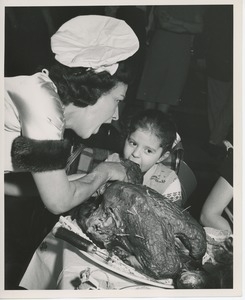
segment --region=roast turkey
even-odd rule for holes
[[[105,192],[95,202],[89,202],[94,204],[86,209],[86,203],[77,208],[75,216],[78,224],[83,230],[98,246],[103,247],[119,256],[126,263],[135,267],[135,269],[155,279],[174,278],[185,268],[186,262],[193,261],[195,266],[201,265],[201,261],[206,251],[206,239],[205,232],[201,225],[185,210],[167,199],[155,191],[139,183],[114,182],[106,188]],[[97,208],[96,202],[100,204]]]

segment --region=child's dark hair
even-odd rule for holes
[[[101,96],[109,91],[116,86],[117,83],[121,82],[126,84],[130,84],[133,80],[134,72],[131,62],[132,61],[128,59],[119,63],[118,69],[114,75],[110,75],[107,71],[104,71],[99,73],[95,73],[92,69],[88,70],[82,67],[73,67],[71,68],[63,65],[57,62],[49,68],[49,76],[56,86],[61,100],[64,105],[69,105],[67,104],[72,103],[76,106],[81,107],[85,107],[89,105],[94,105]]]
[[[148,109],[140,112],[132,117],[127,130],[127,137],[138,129],[145,131],[150,131],[159,138],[161,142],[161,146],[163,149],[163,153],[172,149],[172,146],[176,138],[176,127],[173,121],[169,117],[168,115],[160,111],[152,109]]]

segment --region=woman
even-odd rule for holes
[[[103,184],[109,180],[126,180],[126,173],[123,167],[118,163],[105,162],[96,167],[91,173],[80,179],[70,182],[65,171],[66,162],[70,152],[70,145],[63,135],[65,129],[70,129],[83,138],[96,134],[103,123],[109,123],[114,119],[118,119],[118,103],[124,99],[130,79],[127,58],[131,56],[138,50],[139,44],[138,40],[132,29],[123,21],[113,18],[103,16],[87,15],[74,18],[64,24],[60,28],[51,38],[51,47],[57,63],[48,70],[45,69],[31,76],[19,76],[5,79],[5,172],[13,172],[26,171],[31,172],[40,195],[45,205],[52,213],[57,214],[68,211],[88,198]]]

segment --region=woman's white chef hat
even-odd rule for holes
[[[139,49],[139,42],[137,37],[129,25],[124,21],[112,17],[96,15],[86,15],[76,17],[63,24],[51,38],[51,46],[52,50],[55,54],[55,59],[64,65],[71,67],[83,67],[96,70],[94,72],[108,71],[112,76],[116,71],[118,66],[118,62],[126,59],[134,54]]]

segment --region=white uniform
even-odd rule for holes
[[[55,86],[48,76],[48,72],[45,70],[42,72],[29,76],[18,76],[9,78],[5,78],[5,172],[14,171],[19,171],[12,164],[11,150],[14,139],[20,136],[35,140],[62,140],[65,126],[64,111],[64,107],[60,99]]]

